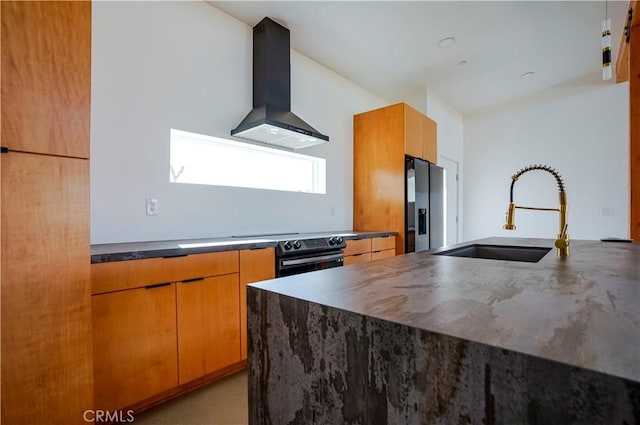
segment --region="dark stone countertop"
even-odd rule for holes
[[[571,255],[567,258],[557,258],[554,248],[537,263],[454,257],[430,254],[439,250],[409,254],[379,261],[320,271],[265,281],[250,285],[256,288],[420,329],[529,355],[640,382],[640,243],[608,243],[597,241],[571,240]],[[472,243],[553,247],[553,239],[487,238]]]
[[[301,239],[308,239],[335,236],[342,236],[345,240],[389,236],[396,235],[396,232],[344,230],[346,231],[333,231],[309,233],[270,234],[260,235],[246,235],[211,238],[177,240],[100,244],[91,245],[91,263],[122,261],[147,258],[179,256],[200,253],[245,249],[251,249],[275,246],[279,241]]]

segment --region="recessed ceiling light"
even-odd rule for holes
[[[533,77],[535,74],[535,72],[526,72],[520,75],[520,79],[525,79]]]
[[[447,37],[442,39],[438,42],[438,46],[441,48],[447,48],[455,44],[456,40],[454,37]]]
[[[467,60],[462,60],[458,62],[459,67],[460,66],[464,66],[468,63]]]

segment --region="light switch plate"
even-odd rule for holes
[[[150,216],[153,215],[157,215],[159,211],[158,210],[158,200],[154,198],[147,198],[146,201],[146,214]]]

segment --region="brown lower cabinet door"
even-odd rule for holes
[[[123,408],[167,390],[178,385],[176,342],[176,292],[175,283],[115,292],[92,296],[94,352],[95,409],[108,410]]]
[[[370,251],[365,253],[362,253],[354,255],[346,256],[344,258],[344,266],[346,266],[354,264],[366,263],[371,261],[372,259]]]
[[[386,258],[390,258],[395,256],[395,249],[388,249],[390,250],[385,250],[373,252],[371,254],[371,260],[374,261]]]
[[[177,283],[178,362],[179,384],[185,383],[240,361],[239,277],[238,273],[230,274],[182,282]]]
[[[241,355],[242,359],[247,359],[247,323],[246,288],[247,284],[269,279],[275,278],[275,249],[272,247],[266,248],[240,251],[240,312],[241,334]]]

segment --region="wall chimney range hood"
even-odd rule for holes
[[[240,124],[232,130],[230,135],[252,141],[294,149],[302,148],[329,141],[329,137],[320,133],[293,113],[291,109],[290,58],[290,30],[266,17],[253,28],[253,108]]]

